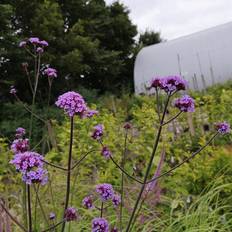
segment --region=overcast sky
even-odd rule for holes
[[[130,16],[132,20],[138,27],[139,32],[143,32],[147,29],[152,29],[156,31],[161,31],[162,38],[170,40],[181,36],[186,35],[205,29],[218,25],[232,21],[232,0],[119,0],[122,2],[131,10]],[[115,0],[106,0],[107,3],[111,3]]]

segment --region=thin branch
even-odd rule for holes
[[[182,113],[183,113],[181,110],[180,112],[170,119],[162,124],[162,126],[163,126],[169,123],[174,120]]]
[[[64,168],[60,166],[53,164],[45,160],[43,160],[41,161],[48,165],[53,167],[64,171],[68,171],[68,169],[66,168]]]
[[[81,159],[79,160],[72,166],[71,170],[75,169],[88,155],[93,152],[97,151],[99,150],[92,150],[83,155]]]
[[[30,113],[36,117],[36,118],[46,124],[47,123],[45,119],[44,121],[44,119],[40,117],[36,114],[28,107],[22,102],[16,94],[15,93],[15,97],[18,102]]]
[[[219,133],[216,133],[215,135],[211,137],[211,138],[205,145],[200,148],[190,156],[182,161],[182,162],[172,168],[166,172],[165,172],[162,174],[146,182],[146,184],[150,183],[162,177],[167,175],[176,169],[181,166],[185,163],[192,159],[206,147],[210,144]]]
[[[27,229],[20,223],[18,221],[5,207],[3,203],[0,202],[0,205],[1,207],[6,213],[15,224],[19,226],[17,227],[20,227],[22,231],[27,232]]]
[[[130,178],[137,182],[141,184],[142,184],[144,183],[140,180],[139,180],[136,178],[127,173],[118,163],[114,160],[112,156],[110,156],[110,158],[117,167],[125,174]]]
[[[54,225],[42,231],[42,232],[46,232],[51,230],[57,227],[62,224],[65,220],[63,220]]]
[[[38,191],[34,185],[33,186],[34,190],[36,194],[36,199],[37,199],[42,213],[45,221],[46,221],[46,222],[49,227],[49,222],[46,216],[46,214],[43,207],[39,196]]]

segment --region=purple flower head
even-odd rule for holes
[[[176,91],[183,90],[185,90],[187,87],[187,83],[184,79],[179,76],[167,76],[169,77],[165,77],[161,79],[161,84],[160,88],[164,90],[166,92],[170,94]]]
[[[26,134],[26,130],[24,128],[20,127],[16,129],[16,133],[15,136],[17,138],[21,138]]]
[[[87,209],[91,209],[95,206],[93,206],[93,201],[91,196],[86,196],[82,201],[82,205]]]
[[[10,94],[12,94],[14,95],[18,92],[17,91],[14,86],[11,86],[10,89]]]
[[[48,46],[48,42],[44,40],[40,41],[39,40],[39,44],[44,47],[47,47]]]
[[[112,199],[113,195],[114,195],[114,191],[112,186],[111,184],[103,183],[104,184],[100,184],[96,186],[96,191],[100,196],[102,201],[106,201]]]
[[[51,78],[56,78],[57,76],[57,70],[53,68],[47,68],[44,70],[44,74]]]
[[[50,220],[54,220],[56,217],[55,213],[54,212],[50,212],[49,214],[49,218]]]
[[[118,229],[115,227],[114,226],[111,230],[111,232],[118,232]]]
[[[25,173],[31,171],[35,171],[37,167],[38,168],[43,168],[43,156],[35,152],[25,151],[27,152],[15,154],[13,158],[10,162],[10,163],[14,165],[16,169],[17,170],[23,173]],[[38,175],[42,174],[41,173],[41,170],[40,172]]]
[[[99,124],[100,125],[96,125],[94,128],[94,130],[91,137],[96,140],[100,140],[103,135],[103,125]]]
[[[29,150],[29,140],[27,139],[20,138],[16,139],[12,142],[11,149],[15,154],[22,153],[23,153]]]
[[[112,198],[113,205],[116,207],[121,203],[121,196],[116,194],[114,194]]]
[[[230,124],[229,124],[226,122],[219,122],[221,123],[216,123],[215,126],[216,130],[221,134],[225,134],[230,133]]]
[[[124,125],[124,129],[128,130],[132,128],[132,124],[128,122],[127,121]]]
[[[39,46],[36,50],[36,52],[41,54],[42,53],[44,52],[44,49],[40,47]]]
[[[177,107],[180,111],[187,112],[194,112],[195,106],[194,101],[190,96],[186,95],[185,95],[180,98],[176,99],[174,103],[175,107]]]
[[[93,116],[98,114],[99,112],[95,110],[86,109],[88,110],[84,112],[84,117],[90,118],[93,117]]]
[[[109,225],[107,220],[103,218],[94,218],[92,221],[92,232],[109,232]]]
[[[160,77],[155,78],[152,80],[150,88],[159,88],[170,94],[171,94],[176,91],[183,90],[185,90],[187,86],[187,82],[179,76],[166,76],[168,77],[164,77],[160,78]]]
[[[44,169],[39,167],[39,168],[28,171],[27,171],[22,175],[22,179],[26,184],[31,185],[33,183],[41,183],[39,184],[43,185],[47,184],[48,180],[48,174],[47,170]]]
[[[161,78],[160,77],[156,77],[152,79],[151,82],[150,88],[161,88],[162,87],[161,82]]]
[[[33,44],[39,44],[40,42],[39,38],[37,37],[32,37],[28,39],[29,42]]]
[[[79,115],[81,117],[86,110],[87,109],[86,104],[82,96],[78,93],[71,91],[69,92],[67,92],[62,95],[58,97],[58,99],[55,104],[60,108],[64,109],[65,113],[72,117],[75,115]]]
[[[22,41],[19,43],[19,47],[25,47],[27,43],[26,41]]]
[[[102,149],[101,154],[107,159],[109,159],[112,154],[111,153],[109,149],[107,148],[109,147],[104,146]]]
[[[66,221],[72,221],[77,220],[77,211],[74,207],[70,207],[66,209],[64,217],[65,217]]]

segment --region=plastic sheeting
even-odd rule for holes
[[[196,90],[200,90],[216,83],[224,82],[232,77],[232,22],[212,28],[196,33],[166,42],[146,47],[141,50],[137,56],[135,63],[134,73],[135,93],[139,94],[142,93],[147,93],[147,88],[149,85],[151,79],[156,76],[181,75],[189,82],[189,88]]]

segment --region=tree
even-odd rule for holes
[[[139,44],[143,46],[148,46],[156,44],[162,42],[162,38],[161,37],[160,32],[156,32],[147,30],[142,34],[140,34],[139,39]]]
[[[131,83],[132,79],[131,73],[128,70],[128,62],[130,59],[134,44],[134,38],[137,33],[136,27],[129,18],[129,11],[123,4],[116,2],[111,5],[107,6],[104,0],[33,0],[29,1],[25,0],[15,1],[7,1],[12,10],[10,14],[10,27],[15,35],[15,40],[7,50],[6,55],[14,64],[14,70],[11,69],[12,63],[3,68],[7,70],[9,82],[16,85],[23,94],[23,98],[30,100],[27,81],[21,72],[21,63],[25,61],[33,68],[30,58],[25,60],[23,53],[17,47],[20,40],[33,36],[37,36],[48,41],[50,45],[46,56],[43,60],[59,70],[59,78],[54,82],[53,97],[57,96],[58,90],[62,87],[63,91],[70,89],[74,89],[81,85],[87,88],[93,88],[98,89],[102,92],[107,91],[112,91],[117,92],[119,88],[126,84]],[[45,77],[38,88],[42,95],[46,87]],[[3,27],[3,34],[7,30]]]

